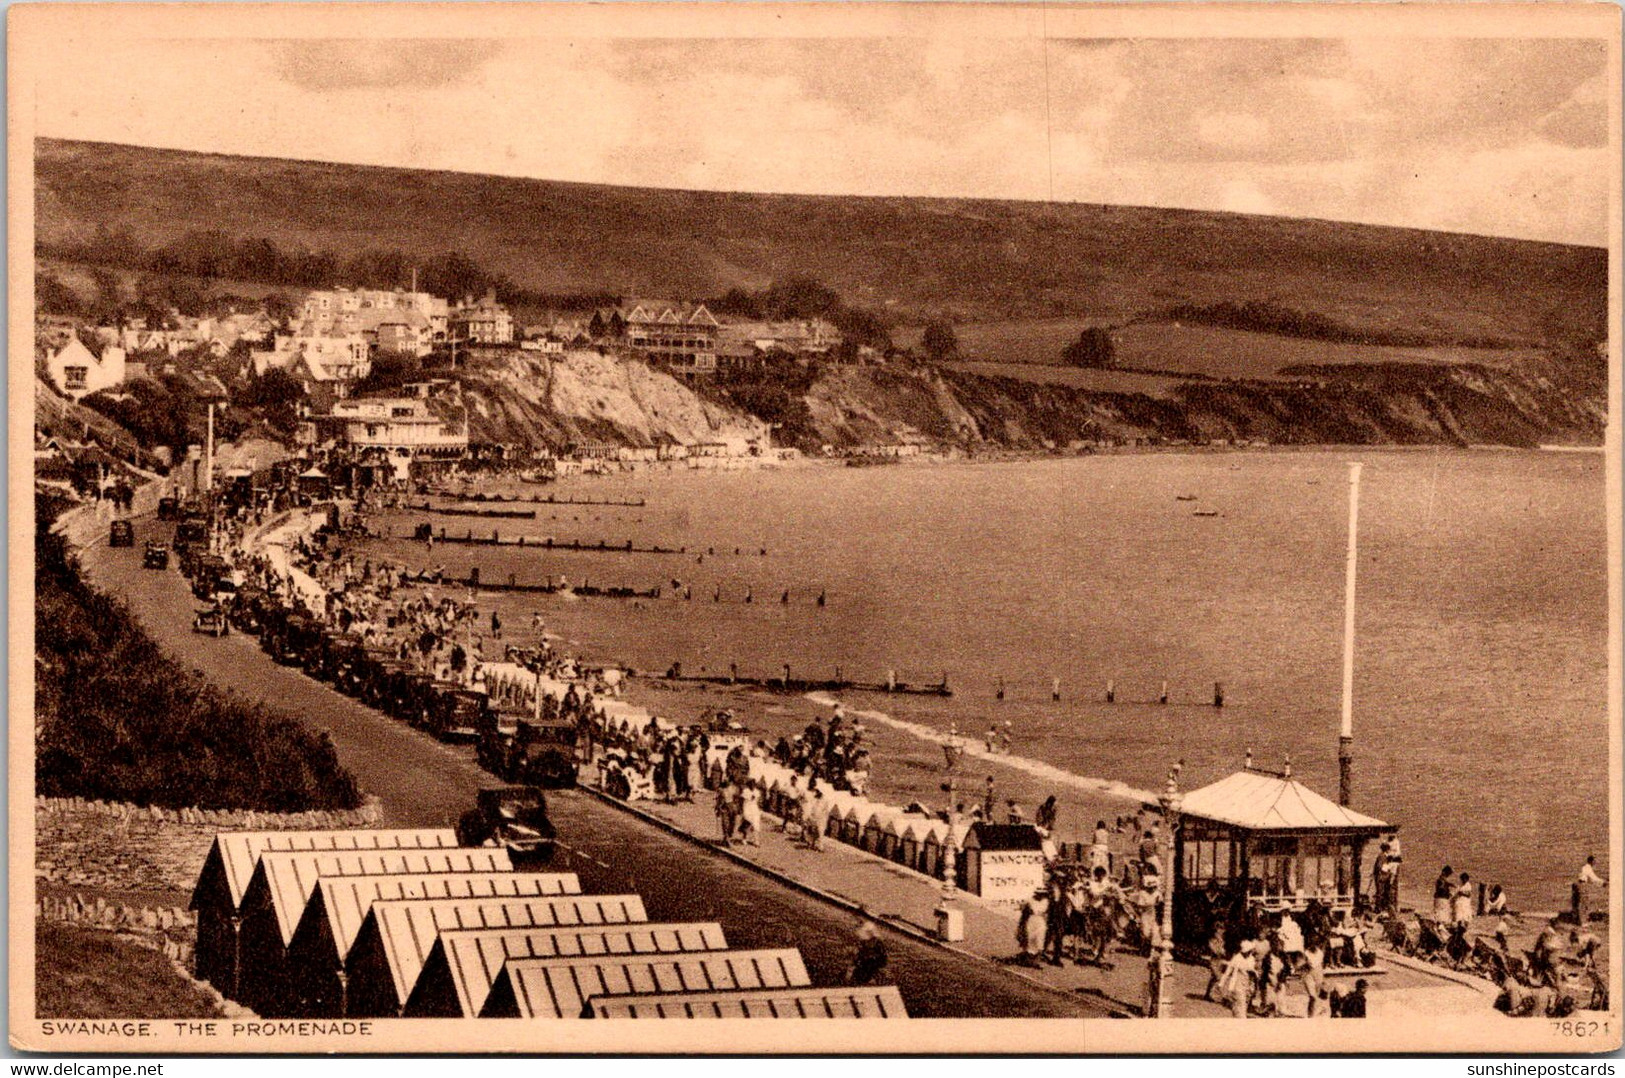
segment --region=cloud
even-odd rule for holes
[[[788,192],[1045,198],[1284,214],[1603,244],[1607,235],[1609,78],[1604,47],[1597,41],[1136,39],[1071,42],[1019,36],[968,40],[924,36],[876,38],[569,39],[347,41],[111,40],[92,49],[64,41],[36,95],[41,133],[203,150],[638,185]]]
[[[475,76],[483,65],[501,52],[503,42],[493,40],[327,39],[270,42],[276,73],[294,86],[314,92],[359,89],[433,89],[465,81]]]

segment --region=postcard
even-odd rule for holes
[[[1620,10],[1604,4],[37,4],[9,10],[11,355],[11,1044],[28,1052],[911,1053],[1607,1052],[1621,1046]]]

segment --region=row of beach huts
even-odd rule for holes
[[[505,848],[462,847],[449,829],[226,832],[217,835],[200,873],[190,906],[197,914],[196,974],[229,998],[267,1017],[491,1017],[545,1019],[588,1017],[908,1017],[895,986],[814,987],[798,949],[730,950],[720,923],[652,923],[639,894],[583,894],[575,873],[516,871]]]

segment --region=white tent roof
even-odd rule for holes
[[[507,959],[483,1007],[489,1014],[505,1014],[512,1010],[521,1018],[570,1019],[580,1017],[584,1003],[596,996],[658,993],[724,991],[804,987],[811,984],[799,950],[789,949],[706,952],[665,956],[599,956],[558,959]]]
[[[1184,815],[1201,817],[1256,830],[1299,830],[1333,828],[1383,830],[1391,827],[1387,823],[1338,805],[1293,779],[1267,772],[1242,770],[1185,796],[1181,810]]]

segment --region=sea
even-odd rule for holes
[[[375,520],[401,537],[423,519],[450,532],[683,549],[681,554],[570,552],[390,540],[368,545],[373,555],[495,579],[664,588],[658,602],[480,594],[520,636],[536,611],[573,652],[651,672],[781,674],[923,684],[948,679],[952,698],[849,692],[843,700],[882,732],[876,770],[917,771],[903,786],[931,792],[942,741],[953,731],[977,743],[991,726],[1010,736],[1000,766],[1022,772],[1022,790],[1076,797],[1158,790],[1176,760],[1187,792],[1239,769],[1247,756],[1336,799],[1349,463],[1361,462],[1354,715],[1354,808],[1399,826],[1411,882],[1424,883],[1444,864],[1507,888],[1516,909],[1558,909],[1584,856],[1593,852],[1608,873],[1608,585],[1604,457],[1599,453],[1364,448],[1339,450],[1108,454],[1079,458],[867,467],[803,466],[732,472],[673,470],[509,488],[557,498],[644,501],[642,505],[537,505],[537,520],[496,520],[389,512]],[[759,706],[773,713],[828,706],[822,698]]]

